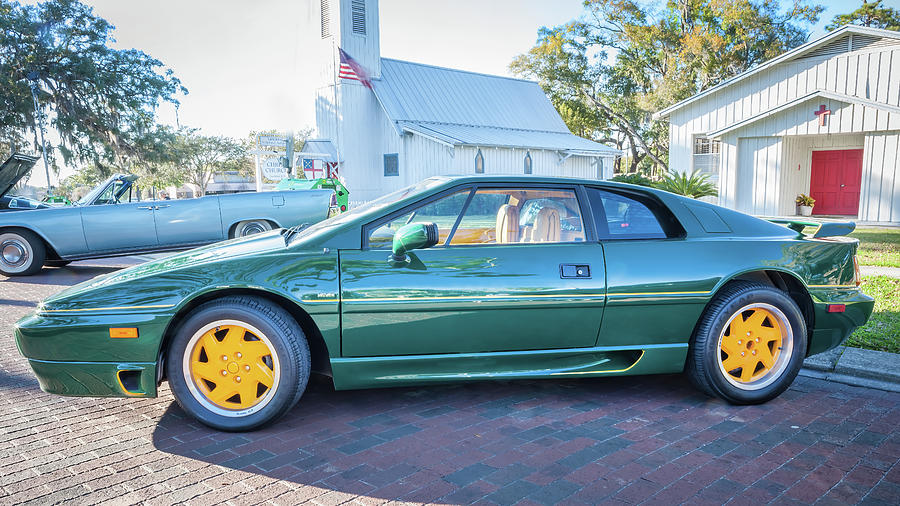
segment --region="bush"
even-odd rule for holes
[[[707,196],[718,196],[718,191],[715,185],[710,182],[707,174],[703,174],[696,171],[689,174],[684,173],[680,173],[670,170],[659,182],[654,185],[657,188],[662,190],[696,199]]]
[[[638,185],[643,186],[652,187],[653,183],[650,179],[639,173],[633,173],[629,174],[621,174],[617,175],[610,179],[611,181],[616,182]]]

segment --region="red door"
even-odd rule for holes
[[[813,214],[822,215],[858,215],[863,153],[862,148],[853,150],[812,151],[810,195],[816,201],[813,210]]]

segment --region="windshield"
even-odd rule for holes
[[[427,179],[397,191],[370,201],[358,207],[353,208],[346,212],[317,223],[294,234],[289,241],[292,243],[299,239],[311,236],[355,220],[374,215],[379,211],[397,202],[433,188],[447,182],[447,178],[436,177]]]
[[[75,205],[87,205],[93,201],[103,190],[107,188],[109,180],[108,180],[98,185],[87,194],[76,202],[75,201]]]

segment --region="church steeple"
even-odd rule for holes
[[[319,0],[320,12],[320,36],[324,39],[331,38],[334,46],[342,49],[367,71],[370,77],[374,79],[380,78],[381,72],[379,18],[379,9],[378,0]],[[339,65],[339,61],[334,61],[334,69]]]

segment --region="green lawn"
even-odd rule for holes
[[[850,236],[859,239],[860,245],[858,252],[859,261],[861,265],[900,267],[900,228],[867,228],[856,229]]]
[[[861,288],[865,293],[875,298],[875,309],[868,323],[855,331],[845,343],[848,346],[896,353],[900,353],[900,279],[887,276],[864,276]]]

